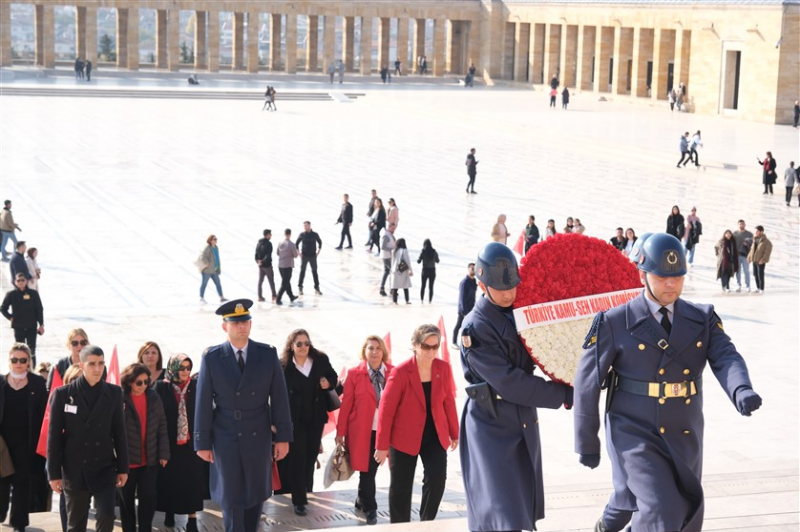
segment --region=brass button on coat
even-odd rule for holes
[[[685,430],[682,432],[686,435],[690,434],[690,431],[689,430]]]
[[[692,399],[688,398],[685,400],[685,404],[687,405],[691,404],[691,400]]]
[[[645,350],[646,347],[645,344],[640,343],[638,346],[638,349],[641,351]]]
[[[665,373],[665,369],[663,368],[661,368],[658,373],[660,374],[658,375],[664,375]]]
[[[689,369],[684,369],[683,372],[684,375],[689,375],[690,371]]]
[[[666,399],[662,397],[658,399],[659,404],[663,404],[662,405],[666,403]]]
[[[666,431],[664,427],[662,427],[659,429],[660,433],[664,434]]]
[[[702,347],[703,343],[702,341],[698,341],[696,344],[697,347],[700,348]]]
[[[523,423],[523,428],[527,428],[527,423]]]

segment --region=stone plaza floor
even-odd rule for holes
[[[319,262],[322,297],[315,296],[309,271],[304,296],[293,305],[256,304],[252,338],[282,347],[291,329],[306,328],[316,346],[330,355],[335,369],[354,366],[365,335],[391,333],[394,361],[406,359],[413,327],[444,318],[448,340],[456,317],[457,285],[489,236],[498,214],[507,214],[512,245],[533,213],[541,232],[551,217],[561,229],[567,216],[580,217],[588,235],[608,240],[618,225],[641,232],[662,231],[674,203],[686,214],[696,205],[704,233],[686,282],[685,299],[713,304],[746,361],[765,406],[748,419],[740,416],[708,373],[705,395],[705,440],[706,530],[797,530],[800,517],[798,498],[798,338],[800,246],[798,197],[786,208],[782,175],[790,160],[800,161],[798,129],[669,111],[666,102],[660,108],[599,100],[593,93],[574,93],[568,111],[549,108],[546,92],[500,87],[464,88],[451,79],[439,83],[402,78],[387,86],[363,77],[332,85],[316,79],[283,76],[210,80],[200,91],[236,90],[261,94],[267,81],[278,89],[277,112],[261,112],[261,101],[233,99],[165,99],[158,91],[186,89],[185,80],[148,81],[148,75],[104,81],[100,72],[88,88],[140,92],[120,98],[37,95],[39,88],[79,87],[65,80],[24,78],[0,83],[0,197],[11,199],[20,237],[39,249],[46,332],[40,340],[37,359],[55,361],[63,355],[67,330],[80,326],[109,353],[117,345],[121,367],[133,361],[142,342],[156,340],[166,355],[184,351],[197,362],[205,347],[223,342],[213,282],[208,284],[206,306],[198,306],[200,277],[193,264],[209,233],[219,236],[224,297],[256,299],[255,245],[264,228],[272,229],[275,246],[286,227],[297,235],[307,219],[324,240]],[[547,512],[539,530],[590,530],[610,491],[610,466],[606,456],[595,471],[581,467],[573,450],[571,412],[540,411]],[[394,306],[378,294],[382,261],[365,251],[367,201],[372,187],[384,201],[394,197],[401,212],[396,236],[406,238],[413,260],[428,237],[440,254],[433,304],[419,302],[419,268],[412,279],[411,305]],[[738,218],[763,226],[774,247],[763,294],[723,293],[715,276],[714,244],[727,228],[735,231]],[[352,513],[356,477],[312,498],[308,518],[296,518],[285,495],[266,503],[264,530],[342,527],[364,523]],[[448,487],[436,531],[466,530],[464,498],[457,453],[450,454]],[[701,169],[675,169],[680,134],[702,130]],[[343,193],[349,193],[355,213],[353,250],[336,251],[340,227],[335,225]],[[758,161],[769,149],[777,159],[779,179],[773,196],[763,196]],[[479,161],[475,195],[466,195],[465,156],[472,146]],[[379,472],[380,524],[387,523],[388,471]],[[56,515],[33,515],[30,530],[58,530]],[[14,337],[5,325],[0,330],[0,349],[6,353]],[[280,96],[313,92],[329,94],[327,101]],[[213,511],[202,522],[207,530],[222,529]],[[10,290],[7,267],[0,268],[0,290]],[[328,452],[333,446],[331,434],[323,440]]]

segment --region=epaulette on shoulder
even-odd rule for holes
[[[585,338],[583,345],[583,349],[587,349],[593,345],[597,344],[597,337],[599,329],[604,319],[604,312],[603,311],[597,313],[595,317]]]

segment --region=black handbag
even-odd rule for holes
[[[402,273],[406,272],[409,268],[408,264],[403,260],[401,259],[398,264],[397,267],[397,271],[401,273]]]
[[[327,411],[330,412],[337,410],[341,407],[341,400],[335,389],[327,390],[326,396],[327,406]]]

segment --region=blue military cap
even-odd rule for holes
[[[236,299],[238,300],[229,301],[223,304],[216,310],[216,314],[222,316],[224,321],[231,322],[247,321],[252,319],[249,310],[253,306],[253,301],[248,299]]]

